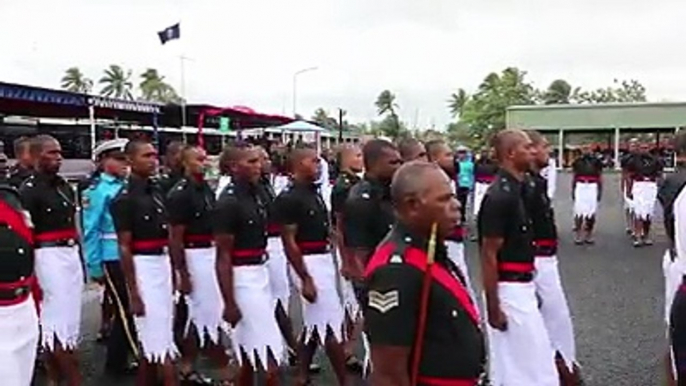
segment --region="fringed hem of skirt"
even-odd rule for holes
[[[249,353],[244,345],[238,345],[233,349],[236,351],[235,355],[239,366],[244,366],[244,354],[253,369],[258,369],[258,363],[261,367],[260,370],[267,370],[270,358],[274,360],[279,367],[284,362],[285,356],[285,351],[283,347],[275,352],[274,348],[270,346],[259,348],[255,348]]]
[[[289,307],[290,307],[290,303],[289,298],[290,300],[290,295],[286,296],[283,296],[275,297],[274,302],[274,309],[276,310],[279,305],[281,305],[284,311],[288,313]]]
[[[161,364],[165,362],[168,357],[169,360],[173,360],[179,357],[179,352],[175,346],[161,352],[144,352],[144,357],[148,363]]]
[[[316,332],[319,339],[319,344],[324,345],[329,331],[332,331],[334,337],[337,342],[343,342],[344,330],[345,330],[344,325],[342,322],[336,326],[334,326],[330,323],[325,323],[314,325],[309,325],[304,326],[303,331],[304,337],[306,342],[313,338],[314,336]],[[322,329],[325,333],[321,334]]]
[[[79,341],[78,332],[75,337],[61,337],[59,333],[42,325],[41,330],[41,347],[50,352],[54,352],[55,350],[56,342],[58,342],[60,346],[63,350],[70,351],[75,350],[78,346]]]
[[[184,337],[188,337],[191,333],[195,334],[198,340],[199,348],[205,348],[210,342],[215,345],[219,344],[220,340],[220,334],[223,332],[227,334],[228,333],[222,323],[212,324],[200,324],[190,319],[189,318],[184,333]],[[194,329],[190,330],[192,326]],[[206,339],[207,336],[210,339]]]

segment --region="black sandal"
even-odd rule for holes
[[[197,386],[211,386],[214,384],[213,380],[209,378],[204,376],[197,371],[194,370],[190,372],[185,374],[181,373],[179,375],[180,385]]]

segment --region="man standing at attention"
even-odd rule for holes
[[[645,245],[652,245],[653,241],[650,237],[651,224],[657,195],[657,185],[662,176],[663,165],[660,159],[649,152],[647,144],[644,143],[640,145],[638,153],[633,157],[628,164],[628,168],[630,175],[627,185],[627,193],[629,198],[633,203],[634,214],[633,243],[634,247],[639,247]]]
[[[172,265],[168,250],[169,239],[168,218],[162,189],[153,179],[157,169],[157,152],[151,143],[140,140],[130,140],[124,149],[131,168],[131,174],[125,186],[113,202],[111,210],[118,241],[122,268],[130,295],[131,311],[134,316],[143,358],[139,366],[137,384],[142,385],[157,377],[158,371],[162,374],[165,386],[176,386],[177,376],[173,363],[178,353],[174,340],[173,324],[174,306],[173,302]]]
[[[577,385],[579,381],[578,367],[576,363],[576,351],[574,333],[569,309],[559,273],[557,256],[558,246],[558,239],[554,213],[548,193],[547,180],[541,174],[541,170],[549,165],[549,146],[547,141],[539,132],[531,131],[527,133],[532,142],[533,160],[530,171],[526,197],[526,207],[531,218],[534,239],[536,275],[534,279],[537,294],[540,299],[540,310],[553,347],[556,352],[556,362],[563,385]]]
[[[12,186],[19,188],[24,181],[33,174],[34,166],[34,160],[30,151],[30,147],[31,139],[27,137],[20,137],[15,140],[13,144],[14,155],[16,159],[16,162],[10,170],[10,179],[9,181]]]
[[[477,220],[479,236],[491,352],[491,381],[500,386],[559,386],[559,381],[554,360],[554,352],[540,311],[534,281],[534,257],[532,224],[526,209],[523,194],[526,173],[530,168],[532,159],[531,142],[527,135],[520,130],[503,130],[496,135],[493,142],[500,169],[497,178],[487,191]]]
[[[57,140],[48,135],[39,135],[31,140],[30,149],[32,159],[36,160],[36,171],[21,185],[20,194],[23,206],[30,215],[34,226],[35,272],[43,292],[43,299],[41,305],[41,345],[47,353],[51,368],[58,370],[66,377],[69,386],[76,386],[82,384],[76,356],[76,350],[80,334],[81,314],[81,299],[84,283],[83,273],[75,221],[76,209],[76,198],[74,192],[65,179],[58,175],[62,160],[61,146]],[[57,374],[50,374],[53,382],[58,382]]]
[[[574,202],[574,214],[575,244],[579,245],[594,243],[593,234],[594,227],[596,220],[597,203],[601,200],[603,184],[602,181],[602,163],[596,156],[592,154],[589,145],[582,146],[582,155],[575,160],[572,165],[573,176],[572,183],[572,198]]]

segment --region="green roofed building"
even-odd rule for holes
[[[545,134],[553,134],[557,137],[558,165],[564,165],[563,158],[567,137],[577,134],[606,134],[608,146],[614,149],[614,165],[618,168],[620,151],[623,146],[622,138],[648,134],[656,140],[657,147],[661,146],[660,136],[663,140],[670,137],[681,128],[686,126],[686,102],[665,102],[663,103],[624,103],[512,106],[507,109],[506,124],[508,128],[518,128],[528,130],[536,130]]]

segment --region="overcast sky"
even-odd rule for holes
[[[487,74],[513,65],[525,70],[537,87],[545,87],[556,78],[567,79],[573,86],[598,87],[611,84],[614,78],[636,78],[646,86],[650,100],[686,100],[686,54],[682,37],[686,36],[686,1],[677,0],[207,0],[0,0],[0,80],[56,88],[66,68],[76,65],[97,82],[106,66],[116,63],[139,74],[147,67],[157,68],[177,90],[181,88],[180,53],[190,58],[185,65],[185,94],[188,100],[225,106],[245,105],[266,113],[293,114],[293,73],[315,65],[319,69],[298,76],[297,112],[309,117],[318,106],[334,112],[339,106],[347,110],[352,121],[375,119],[374,99],[384,88],[396,93],[402,118],[412,126],[442,128],[450,119],[446,101],[451,92],[460,87],[473,91]],[[180,21],[182,38],[162,46],[155,32]]]

